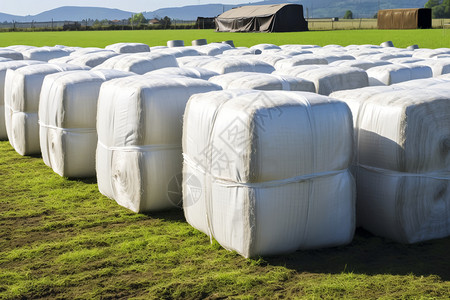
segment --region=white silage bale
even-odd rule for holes
[[[219,85],[224,89],[243,89],[266,90],[276,90],[299,91],[315,92],[315,87],[313,82],[303,79],[290,76],[276,75],[259,73],[249,72],[233,72],[235,73],[230,73],[213,77],[209,79],[209,81]]]
[[[373,54],[363,55],[359,55],[358,58],[369,60],[389,60],[397,58],[407,58],[411,57],[411,55],[402,53],[381,53],[377,54]]]
[[[48,62],[48,63],[57,64],[71,64],[69,63],[75,58],[69,55],[68,56],[64,56],[59,58],[50,59]]]
[[[52,47],[40,47],[36,48],[32,48],[27,50],[22,51],[23,58],[29,60],[37,60],[47,62],[52,59],[67,56],[71,53],[70,52],[60,48]]]
[[[215,239],[226,249],[233,250],[246,257],[283,254],[297,250],[335,246],[349,243],[353,237],[355,225],[355,185],[348,168],[352,158],[352,123],[350,111],[344,103],[319,95],[305,92],[231,90],[192,96],[186,108],[183,130],[183,206],[187,223]]]
[[[95,67],[97,69],[112,69],[135,73],[138,74],[144,74],[153,70],[169,67],[179,67],[176,58],[172,55],[161,53],[155,53],[151,52],[149,53],[121,54],[108,59],[101,64]]]
[[[307,54],[303,55],[300,55],[285,59],[280,60],[276,62],[274,66],[276,70],[292,68],[293,67],[303,65],[318,65],[322,64],[324,65],[328,64],[328,63],[327,59],[323,58],[323,57],[312,54]]]
[[[232,48],[234,49],[229,49],[224,51],[220,56],[232,56],[239,55],[237,56],[246,55],[259,55],[263,52],[261,50],[257,49],[247,49],[249,48],[244,49]]]
[[[419,49],[414,51],[413,53],[413,57],[418,58],[426,59],[430,58],[434,58],[444,55],[450,54],[450,48],[440,48],[436,49]]]
[[[257,49],[263,51],[261,52],[265,52],[267,50],[281,50],[281,47],[278,46],[273,44],[269,44],[265,43],[267,44],[259,44],[251,46],[250,49],[254,49],[255,50]]]
[[[5,81],[6,73],[8,69],[14,70],[24,66],[35,64],[39,64],[44,63],[39,61],[23,60],[9,60],[11,61],[0,62],[0,140],[7,140],[8,136],[7,131],[5,119],[5,104],[4,97],[5,85]]]
[[[357,60],[343,60],[335,61],[329,64],[330,66],[351,67],[361,68],[362,69],[367,70],[374,67],[379,66],[390,64],[391,64],[391,62],[378,60],[380,61],[372,61],[360,59],[355,59]]]
[[[15,50],[6,48],[0,48],[0,58],[6,58],[14,60],[23,60],[23,54]]]
[[[196,56],[180,57],[176,59],[179,65],[179,66],[186,67],[201,67],[206,64],[214,60],[220,59],[214,56],[209,56],[203,55],[205,56]]]
[[[147,44],[141,43],[114,43],[116,44],[112,44],[105,47],[106,50],[111,50],[115,52],[120,54],[129,53],[131,53],[150,52],[150,48]]]
[[[175,47],[171,48],[166,48],[153,50],[153,53],[160,53],[172,55],[176,57],[176,58],[180,57],[191,56],[197,56],[201,55],[201,53],[193,47]]]
[[[371,86],[380,85],[389,85],[401,82],[415,79],[432,77],[432,71],[430,67],[417,65],[413,64],[405,65],[407,64],[390,64],[388,65],[380,66],[368,69],[367,73],[369,77],[369,83]]]
[[[441,75],[448,74],[450,73],[450,56],[449,58],[437,59],[428,59],[422,60],[416,64],[418,64],[426,66],[429,66],[432,70],[433,76],[436,77]]]
[[[411,57],[404,57],[402,58],[397,58],[389,59],[388,61],[394,64],[408,64],[422,62],[425,60]]]
[[[405,89],[417,88],[424,89],[445,88],[446,88],[450,91],[450,77],[448,78],[432,77],[434,78],[419,79],[407,81],[392,85],[393,87],[397,87]]]
[[[222,54],[225,50],[229,50],[235,48],[230,45],[225,43],[209,43],[211,44],[200,46],[195,46],[191,47],[198,51],[204,55],[210,56],[214,56]]]
[[[323,65],[305,65],[303,66],[299,66],[288,69],[277,70],[272,74],[281,75],[288,75],[306,79],[313,82],[316,88],[316,93],[323,95],[328,95],[335,91],[361,88],[369,85],[369,81],[368,76],[365,70],[358,68]]]
[[[296,50],[300,51],[305,50],[310,50],[316,48],[321,48],[320,46],[316,45],[310,45],[292,44],[284,44],[286,45],[281,45],[280,48],[284,50],[292,50],[296,51]]]
[[[177,189],[177,181],[181,175],[182,169],[182,153],[181,149],[182,121],[186,103],[191,95],[221,89],[216,85],[205,80],[177,77],[145,76],[135,76],[108,81],[102,85],[98,99],[97,121],[98,143],[96,157],[96,166],[98,186],[101,193],[114,200],[119,204],[135,212],[154,211],[173,207],[181,201],[180,189]]]
[[[358,196],[357,205],[358,220],[361,226],[372,233],[404,243],[412,243],[450,236],[450,190],[448,186],[450,182],[450,110],[448,103],[450,99],[448,91],[418,88],[409,88],[380,94],[375,93],[369,98],[354,97],[350,100],[335,92],[332,96],[347,102],[353,113],[355,122],[357,192]]]
[[[234,72],[247,72],[268,73],[272,73],[275,69],[274,67],[265,62],[254,59],[249,60],[244,57],[240,58],[234,57],[224,57],[216,60],[212,60],[200,67],[211,70],[220,74],[224,74]]]
[[[74,71],[57,73],[46,76],[43,82],[40,97],[38,116],[39,116],[39,135],[41,152],[45,164],[52,168],[54,172],[64,177],[95,177],[95,156],[97,144],[96,121],[98,96],[101,84],[111,79],[134,75],[134,73],[112,70],[98,70],[96,71]]]
[[[252,59],[256,59],[260,61],[262,61],[269,64],[273,66],[275,66],[276,63],[281,60],[286,59],[292,58],[292,56],[284,54],[261,54],[261,55],[250,57],[248,58]]]
[[[80,66],[85,66],[93,68],[101,64],[107,60],[111,58],[120,55],[114,52],[104,51],[99,51],[101,52],[97,52],[89,53],[75,57],[72,57],[72,58],[68,63]]]
[[[4,96],[5,106],[5,121],[9,142],[18,153],[22,155],[31,155],[40,153],[38,113],[39,102],[42,83],[47,75],[59,72],[74,70],[82,70],[83,68],[78,66],[66,64],[55,64],[41,63],[22,67],[14,70],[10,69],[7,70],[5,80],[5,92]]]
[[[75,56],[80,56],[91,53],[103,52],[107,52],[110,53],[115,51],[109,50],[105,50],[104,48],[92,47],[88,47],[86,48],[80,48],[70,53],[70,56],[77,57]]]
[[[217,75],[219,74],[210,70],[201,68],[193,67],[170,67],[168,68],[164,68],[149,72],[144,75],[154,75],[169,76],[167,77],[174,76],[181,76],[200,79],[207,80],[212,77]]]

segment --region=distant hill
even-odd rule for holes
[[[18,22],[29,22],[33,21],[38,22],[42,22],[54,20],[55,21],[78,21],[90,19],[96,19],[121,20],[130,18],[134,12],[123,11],[118,9],[114,9],[95,7],[66,6],[46,11],[36,15],[22,16],[15,16],[0,13],[0,22],[16,20]]]
[[[378,2],[381,9],[400,8],[416,8],[423,7],[428,0],[379,0],[379,2],[374,0],[320,0],[322,1],[312,0],[297,1],[289,0],[268,0],[260,2],[246,3],[232,5],[210,4],[158,9],[154,11],[144,12],[144,16],[149,19],[156,17],[162,17],[167,16],[174,19],[187,20],[195,20],[198,16],[207,17],[214,17],[231,8],[246,5],[258,5],[288,3],[299,3],[303,5],[305,17],[315,18],[336,17],[343,17],[347,10],[352,10],[354,18],[364,18],[371,17],[378,11]],[[32,16],[17,16],[0,13],[0,22],[6,21],[10,22],[14,20],[18,22],[45,21],[62,21],[66,20],[75,21],[79,21],[87,19],[103,19],[116,20],[128,19],[132,14],[138,12],[132,12],[115,9],[92,7],[64,6],[37,14]]]

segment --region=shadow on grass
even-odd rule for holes
[[[145,213],[144,216],[145,214],[148,218],[155,219],[160,219],[166,221],[176,222],[179,223],[181,222],[186,223],[186,220],[184,215],[184,211],[180,208],[175,208],[169,210],[157,212]]]
[[[327,273],[336,274],[350,272],[357,274],[376,275],[380,274],[403,275],[412,274],[418,276],[436,275],[445,281],[450,281],[450,238],[436,240],[409,245],[400,244],[382,238],[376,237],[362,229],[357,229],[353,242],[347,246],[319,250],[303,251],[299,251],[290,255],[264,258],[267,263],[274,265],[280,265],[300,272]]]

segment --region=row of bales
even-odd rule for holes
[[[375,234],[405,244],[450,236],[450,49],[404,49],[371,45],[329,46],[260,44],[249,48],[220,43],[183,47],[150,46],[136,43],[120,43],[101,48],[12,46],[0,49],[0,139],[7,139],[20,155],[42,155],[44,163],[64,178],[96,177],[100,192],[133,212],[150,212],[173,208],[182,203],[187,222],[216,240],[227,249],[234,250],[246,257],[281,254],[297,250],[343,245],[351,242],[357,225]]]

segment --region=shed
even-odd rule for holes
[[[379,10],[377,20],[378,25],[378,29],[418,29],[416,28],[427,29],[432,28],[432,10],[429,8],[412,8],[408,9],[395,9]]]
[[[281,32],[304,31],[308,30],[307,22],[304,18],[302,5],[294,4],[279,4],[275,5],[265,5],[245,6],[234,8],[223,13],[215,18],[216,27],[216,31],[225,32]]]

